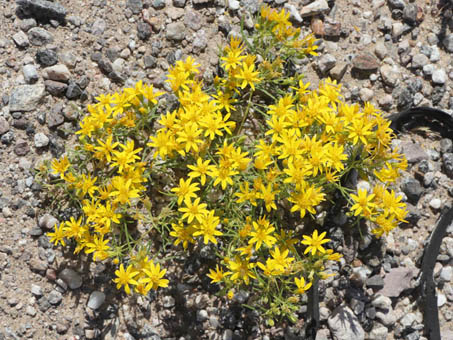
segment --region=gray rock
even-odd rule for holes
[[[423,160],[428,160],[429,156],[428,155],[425,151],[419,144],[410,142],[405,142],[401,144],[402,153],[403,152],[404,153],[406,158],[409,163],[415,163],[419,162]]]
[[[185,32],[185,25],[181,22],[175,22],[167,25],[166,30],[166,38],[170,40],[178,41],[182,41],[184,38],[186,33]]]
[[[328,320],[328,326],[332,334],[334,339],[339,340],[348,340],[352,339],[359,340],[365,340],[365,332],[362,327],[359,321],[349,307],[345,306],[338,306],[334,311]]]
[[[44,79],[47,79],[55,81],[67,83],[71,77],[71,74],[69,70],[66,65],[62,64],[56,64],[58,65],[51,66],[44,69],[42,73]]]
[[[441,138],[440,144],[441,152],[444,153],[448,153],[453,151],[453,143],[451,139],[449,138],[443,138],[442,140]]]
[[[376,44],[375,49],[374,51],[377,57],[382,60],[388,55],[388,50],[386,46],[383,41],[378,41]]]
[[[0,136],[8,132],[10,128],[8,121],[2,116],[0,116]]]
[[[397,39],[403,35],[406,31],[407,30],[406,25],[400,22],[396,22],[392,24],[392,38],[396,40]]]
[[[208,39],[205,30],[202,29],[195,33],[195,37],[192,43],[193,48],[192,49],[193,53],[198,54],[204,51],[208,44]]]
[[[126,5],[126,7],[130,9],[131,10],[133,14],[140,14],[143,8],[143,1],[141,0],[127,0]]]
[[[380,67],[380,72],[383,82],[388,86],[392,87],[396,87],[399,83],[399,79],[401,75],[401,73],[396,65],[392,66],[388,65],[389,64],[384,64],[384,65]]]
[[[361,87],[359,94],[360,94],[360,98],[363,102],[367,102],[373,99],[374,95],[374,91],[371,89],[364,87],[362,89]]]
[[[446,35],[442,42],[443,45],[448,52],[453,53],[453,33],[450,33]]]
[[[45,214],[39,218],[38,222],[38,226],[42,229],[46,231],[48,231],[53,230],[55,225],[58,224],[58,220],[56,218],[49,214]]]
[[[82,19],[78,16],[74,15],[69,15],[67,19],[68,22],[76,27],[80,27],[82,23]]]
[[[91,29],[91,33],[99,36],[103,34],[106,28],[106,24],[105,20],[101,18],[97,18],[92,25]]]
[[[49,139],[44,133],[38,132],[40,133],[36,133],[34,137],[34,141],[35,147],[39,148],[46,147],[49,143]]]
[[[231,329],[227,329],[223,332],[222,339],[223,340],[233,340],[233,331],[229,330]]]
[[[439,281],[444,283],[449,282],[453,279],[453,267],[451,266],[446,266],[441,269],[439,275]]]
[[[439,48],[435,45],[431,46],[431,50],[432,49],[430,57],[430,61],[435,63],[436,62],[440,60],[440,53]]]
[[[40,27],[34,27],[28,31],[28,37],[32,45],[38,46],[42,46],[53,42],[54,39],[52,34]]]
[[[30,44],[30,42],[27,35],[22,31],[19,31],[12,36],[13,40],[16,44],[18,47],[25,48],[29,46]]]
[[[47,298],[48,302],[52,305],[57,305],[61,302],[63,297],[61,293],[60,292],[56,290],[53,290],[48,294]]]
[[[14,88],[11,93],[9,101],[9,108],[10,112],[21,111],[31,111],[35,110],[37,106],[43,98],[45,94],[45,88],[43,84],[35,84],[33,85],[21,85]]]
[[[315,0],[315,1],[305,6],[303,6],[301,11],[300,12],[300,16],[303,17],[307,17],[312,16],[326,12],[330,9],[326,0]]]
[[[389,310],[381,311],[377,311],[376,314],[376,319],[380,320],[383,325],[388,327],[392,327],[394,326],[397,319],[397,318],[393,310],[393,309],[390,308]]]
[[[441,293],[440,292],[437,296],[437,305],[439,308],[443,306],[447,301],[447,299],[445,295]]]
[[[44,67],[52,66],[58,63],[58,56],[56,52],[52,50],[48,49],[44,49],[46,50],[41,50],[36,53],[36,59],[39,64]]]
[[[209,316],[207,311],[203,309],[196,311],[196,318],[198,322],[203,322],[207,320],[208,320]]]
[[[33,18],[29,18],[22,20],[20,24],[20,27],[22,31],[26,32],[30,29],[34,27],[36,27],[37,23],[35,19]]]
[[[64,268],[59,274],[58,277],[66,283],[69,287],[72,290],[80,288],[82,284],[82,277],[77,272],[72,269],[68,268]]]
[[[431,77],[435,69],[434,65],[432,64],[428,64],[424,66],[423,67],[423,72],[425,76],[430,77]]]
[[[447,80],[447,75],[444,69],[436,69],[432,74],[432,79],[433,83],[441,85],[445,84],[445,83]]]
[[[55,81],[51,80],[46,80],[44,81],[45,89],[53,96],[60,97],[64,95],[66,92],[68,85],[65,83]]]
[[[151,68],[152,68],[156,67],[157,63],[157,62],[156,58],[150,55],[145,55],[143,58],[144,65],[146,69]]]
[[[32,284],[31,287],[31,292],[34,296],[39,297],[43,296],[43,291],[41,287],[35,284]]]
[[[444,170],[447,176],[448,176],[451,178],[453,178],[453,153],[444,153],[442,157],[443,167]]]
[[[202,22],[202,18],[199,13],[190,9],[186,9],[184,18],[184,22],[186,26],[195,31],[199,30],[201,28]],[[221,23],[219,19],[219,27]]]
[[[318,59],[317,66],[319,70],[322,74],[325,74],[330,70],[336,65],[336,59],[333,55],[326,53],[328,54],[324,54]]]
[[[67,13],[66,9],[62,5],[58,3],[45,0],[17,0],[16,3],[24,13],[32,16],[38,20],[42,21],[46,21],[55,20],[62,23],[65,21],[65,17]]]
[[[429,61],[428,57],[425,54],[419,53],[415,55],[414,55],[412,59],[412,62],[411,67],[415,69],[419,68],[423,68],[426,64],[427,65]]]
[[[75,55],[70,52],[63,52],[65,53],[61,53],[60,58],[62,63],[66,65],[67,67],[72,69],[75,68],[75,67],[77,63],[77,59]]]
[[[407,197],[409,202],[416,204],[418,201],[424,190],[419,181],[411,177],[407,178],[404,178],[402,182],[401,188],[404,193],[405,193]]]
[[[138,38],[145,41],[145,40],[149,39],[152,33],[151,27],[148,23],[143,21],[139,21],[137,24],[137,34]]]
[[[99,291],[93,291],[90,295],[87,305],[90,309],[97,310],[104,302],[106,297],[104,293]]]
[[[390,272],[385,275],[384,282],[384,287],[378,292],[381,294],[388,297],[398,297],[405,290],[411,287],[411,280],[414,275],[413,269],[404,267],[398,267],[396,268],[392,268]]]
[[[25,81],[29,84],[32,84],[37,82],[39,78],[39,76],[35,66],[31,64],[30,64],[23,66],[23,72]]]

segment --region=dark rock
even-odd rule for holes
[[[66,91],[66,97],[69,99],[77,99],[81,96],[82,92],[81,88],[74,82],[69,82],[69,84]]]
[[[77,289],[81,287],[82,285],[82,277],[76,272],[73,269],[67,268],[61,271],[58,276],[61,279],[68,285],[70,289]]]
[[[411,25],[415,25],[417,21],[417,17],[418,11],[417,5],[413,3],[410,3],[406,5],[403,10],[403,16],[402,14],[403,19]]]
[[[448,33],[442,41],[442,43],[445,48],[448,52],[453,53],[453,33],[450,33],[449,35]]]
[[[14,133],[13,131],[9,131],[2,135],[0,139],[2,144],[6,145],[10,145],[14,139],[15,138]]]
[[[373,289],[377,290],[383,288],[384,284],[384,281],[382,277],[378,275],[374,275],[366,280],[366,286]]]
[[[112,71],[107,75],[110,79],[116,83],[120,84],[124,84],[126,80],[126,76],[125,75],[115,71]]]
[[[90,59],[94,62],[98,62],[97,63],[102,59],[102,53],[100,52],[94,52],[90,55]]]
[[[23,118],[19,119],[14,119],[12,124],[13,126],[14,127],[20,130],[26,130],[29,124],[27,120]]]
[[[433,105],[438,105],[441,101],[446,91],[446,86],[434,86],[433,89],[433,91],[431,95],[431,100]]]
[[[45,0],[17,0],[16,3],[24,15],[28,15],[33,17],[40,21],[46,22],[50,20],[55,20],[61,23],[65,23],[65,17],[67,13],[66,9],[58,3]]]
[[[108,48],[105,54],[106,54],[107,58],[112,62],[114,62],[119,56],[121,50],[120,49],[118,46],[113,46],[115,47]]]
[[[360,71],[364,71],[369,72],[377,70],[379,66],[379,60],[373,55],[369,53],[361,53],[363,54],[356,55],[352,60],[352,64],[354,68]]]
[[[410,90],[409,88],[397,87],[392,91],[392,96],[397,103],[397,107],[402,110],[410,108],[413,105],[414,95]]]
[[[420,210],[418,209],[413,205],[409,203],[407,203],[406,206],[408,213],[405,218],[411,225],[415,226],[420,219],[421,217]]]
[[[152,0],[152,3],[151,4],[153,8],[158,10],[159,9],[163,9],[165,6],[165,1],[163,0]]]
[[[448,176],[451,178],[453,178],[453,153],[444,153],[442,157],[443,164],[443,168],[447,176]]]
[[[60,97],[64,95],[68,87],[68,85],[64,83],[55,81],[53,80],[45,80],[44,82],[46,90],[52,95],[58,97]]]
[[[139,21],[137,24],[137,30],[138,38],[144,41],[148,40],[150,37],[152,33],[151,26],[147,23],[143,21]]]
[[[44,49],[46,50],[41,50],[36,53],[36,59],[39,64],[44,67],[47,67],[52,66],[58,63],[58,56],[56,52],[52,50],[48,49]]]
[[[401,188],[402,190],[406,195],[409,201],[413,204],[417,204],[418,201],[424,190],[420,183],[416,179],[412,178],[408,177],[410,178],[405,178],[402,182]]]
[[[98,65],[100,69],[103,73],[107,75],[113,71],[113,68],[111,62],[104,58],[102,58],[98,61]]]
[[[90,78],[89,77],[84,75],[77,81],[77,85],[83,90],[86,89],[90,82]]]

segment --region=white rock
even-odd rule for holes
[[[441,209],[440,208],[442,204],[442,201],[438,198],[436,198],[432,199],[429,203],[430,207],[435,210]]]
[[[334,311],[331,316],[328,320],[328,326],[332,334],[334,339],[339,340],[365,340],[365,333],[359,321],[355,315],[348,306],[338,306]]]
[[[312,16],[329,10],[329,8],[328,4],[326,0],[317,0],[303,7],[300,13],[301,17]]]
[[[446,296],[444,294],[440,293],[438,293],[437,298],[437,303],[438,307],[442,307],[447,301]]]
[[[48,79],[56,81],[64,82],[68,82],[71,77],[71,74],[69,70],[66,65],[62,64],[56,64],[58,65],[51,66],[44,69],[42,74],[44,79]]]
[[[240,2],[236,0],[229,0],[228,2],[228,6],[230,10],[234,11],[239,9],[240,7]]]
[[[453,276],[453,267],[451,266],[446,266],[441,269],[439,276],[440,281],[445,282],[449,282],[452,280]]]
[[[444,69],[436,69],[432,74],[432,79],[433,83],[442,85],[446,82],[447,78],[447,75]]]

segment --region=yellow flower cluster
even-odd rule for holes
[[[88,106],[88,114],[80,123],[79,142],[73,156],[52,161],[52,169],[72,200],[80,203],[80,215],[62,223],[50,235],[52,243],[64,245],[70,239],[77,253],[83,251],[95,260],[114,259],[115,265],[122,259],[113,282],[129,294],[132,286],[137,293],[146,294],[152,289],[167,286],[166,271],[149,258],[150,243],[154,237],[163,250],[169,245],[191,252],[215,245],[217,260],[215,268],[204,268],[212,283],[222,285],[224,294],[232,298],[236,289],[247,287],[261,292],[255,303],[272,319],[278,315],[292,318],[299,295],[310,289],[313,280],[327,278],[328,261],[339,261],[342,255],[327,247],[326,231],[319,232],[319,214],[326,213],[336,193],[344,196],[350,207],[350,216],[369,220],[377,237],[389,232],[406,217],[405,205],[390,187],[407,165],[403,156],[391,149],[392,131],[387,120],[369,102],[362,107],[346,104],[341,95],[341,86],[328,78],[315,91],[299,76],[289,77],[286,67],[292,59],[315,55],[316,45],[313,36],[299,39],[300,29],[292,27],[286,10],[278,11],[264,5],[254,33],[246,43],[233,36],[220,55],[221,76],[215,78],[213,87],[206,87],[200,79],[200,65],[191,57],[178,61],[169,71],[167,82],[178,100],[178,107],[169,111],[161,111],[156,100],[162,93],[141,82],[118,93],[96,97],[98,104]],[[346,187],[345,178],[353,171],[372,184],[372,192]]]

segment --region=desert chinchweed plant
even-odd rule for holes
[[[314,279],[322,280],[335,274],[328,271],[329,262],[340,260],[342,255],[329,248],[328,227],[320,223],[320,217],[337,203],[335,197],[342,195],[351,222],[366,221],[369,230],[378,237],[389,232],[405,219],[405,205],[390,187],[407,165],[404,157],[390,146],[393,136],[389,121],[368,102],[362,107],[345,103],[341,95],[340,85],[328,78],[312,91],[300,75],[289,70],[298,60],[316,54],[315,38],[311,35],[301,38],[301,32],[288,21],[289,13],[264,6],[252,33],[231,38],[227,46],[220,51],[220,73],[209,86],[202,83],[199,64],[190,56],[170,69],[167,81],[177,101],[171,108],[163,93],[140,81],[135,86],[116,93],[96,97],[97,103],[87,106],[87,115],[81,120],[75,145],[62,157],[51,161],[49,174],[45,177],[46,187],[62,207],[71,207],[76,213],[47,234],[53,244],[71,248],[75,254],[85,254],[94,261],[111,261],[117,268],[112,279],[119,290],[146,295],[149,291],[168,286],[171,275],[165,269],[176,264],[167,255],[171,253],[184,258],[201,251],[210,253],[198,273],[208,277],[211,284],[219,287],[219,294],[231,299],[239,291],[249,292],[247,305],[258,310],[270,325],[285,317],[295,322],[300,297],[309,290]],[[371,185],[366,189],[348,186],[343,179],[353,170]]]

